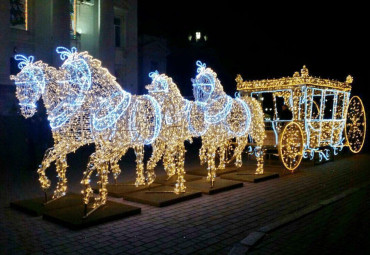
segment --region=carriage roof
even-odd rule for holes
[[[324,79],[317,77],[310,76],[307,68],[304,65],[300,73],[296,71],[292,77],[286,77],[275,79],[269,79],[249,81],[243,81],[243,80],[240,74],[238,74],[236,79],[237,85],[237,90],[242,91],[250,92],[257,91],[269,91],[286,89],[290,89],[301,86],[308,86],[341,91],[350,91],[353,80],[352,76],[348,75],[345,82],[335,81],[337,80]]]

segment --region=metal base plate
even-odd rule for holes
[[[111,201],[107,201],[105,205],[99,208],[91,214],[86,218],[83,218],[84,214],[84,205],[81,203],[80,205],[63,208],[56,210],[47,211],[43,215],[43,219],[51,221],[62,225],[72,229],[80,229],[104,223],[109,221],[116,220],[141,213],[141,208],[128,205]],[[88,208],[89,212],[92,208]]]
[[[161,176],[157,177],[155,181],[153,182],[160,184],[168,186],[172,186],[176,184],[177,178],[177,174],[169,178],[166,176]],[[198,175],[195,175],[185,174],[185,178],[186,182],[188,182],[201,179],[202,177]]]
[[[143,190],[147,190],[148,189],[160,186],[160,184],[153,183],[149,186],[140,186],[136,187],[134,183],[135,182],[127,182],[125,183],[109,184],[106,186],[108,191],[108,196],[119,198],[121,198],[126,194]],[[95,187],[93,189],[94,193],[98,193],[99,192],[99,188]]]
[[[15,201],[10,203],[11,207],[26,213],[33,216],[41,216],[45,212],[50,210],[54,210],[71,206],[80,205],[83,203],[82,196],[78,194],[68,193],[67,195],[49,203],[44,206],[45,198],[41,197],[30,199]],[[52,200],[48,196],[48,201]]]
[[[194,175],[203,176],[207,176],[208,174],[208,172],[206,168],[199,167],[201,168],[196,168],[187,170],[187,174]],[[234,172],[238,170],[238,168],[234,166],[228,166],[224,169],[218,169],[216,173],[217,175],[218,176],[229,173]]]
[[[192,189],[201,191],[202,193],[210,195],[230,190],[236,188],[243,187],[243,183],[241,182],[222,179],[218,177],[217,177],[214,183],[214,185],[212,188],[210,182],[205,179],[207,178],[203,178],[200,180],[194,181],[187,183],[187,187],[191,188]]]
[[[201,192],[197,191],[187,188],[185,193],[177,194],[173,193],[173,187],[167,186],[162,186],[151,189],[132,193],[124,195],[124,199],[130,201],[146,204],[159,207],[162,207],[177,203],[201,196]]]
[[[238,172],[226,174],[221,176],[222,179],[232,180],[236,181],[249,182],[255,183],[260,182],[279,177],[279,174],[274,172],[265,172],[262,174],[254,174],[254,172],[252,171],[238,171]]]

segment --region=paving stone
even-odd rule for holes
[[[252,246],[254,245],[264,237],[265,233],[263,232],[251,232],[247,237],[242,240],[241,241],[240,243],[247,246]]]
[[[235,244],[232,248],[228,254],[231,255],[244,255],[248,252],[249,248],[248,247],[241,244]]]
[[[0,246],[7,245],[7,251],[23,251],[26,255],[35,252],[37,247],[41,247],[45,254],[58,252],[63,253],[63,248],[68,247],[67,253],[76,254],[85,249],[92,254],[99,250],[94,247],[99,246],[106,254],[113,249],[121,251],[121,254],[135,254],[135,248],[141,245],[154,254],[164,254],[161,250],[168,250],[180,254],[202,254],[206,251],[220,255],[228,253],[236,242],[238,243],[251,233],[259,231],[262,226],[266,226],[292,214],[296,217],[299,211],[312,204],[323,202],[333,202],[328,200],[346,190],[359,187],[370,179],[370,170],[367,166],[370,158],[369,154],[344,156],[336,161],[318,166],[304,166],[294,174],[286,174],[280,173],[280,178],[257,184],[251,183],[244,183],[244,187],[209,196],[204,196],[168,207],[158,208],[127,201],[126,204],[142,207],[142,214],[102,225],[88,228],[78,232],[72,231],[55,224],[44,221],[39,217],[35,218],[9,208],[9,202],[36,196],[40,193],[37,181],[37,175],[29,171],[18,172],[13,170],[0,171],[0,185],[6,189],[0,195],[0,227],[3,231],[0,235]],[[79,192],[81,188],[79,183],[82,173],[82,169],[74,169],[71,163],[69,170],[69,191],[74,192]],[[282,235],[270,243],[276,243],[277,247],[261,249],[262,254],[269,254],[273,251],[278,253],[284,251],[277,245],[287,239]],[[349,212],[338,217],[330,217],[330,213],[319,221],[329,224],[342,224],[341,221]],[[22,185],[7,185],[6,178],[2,178],[5,174],[20,177]],[[315,234],[309,233],[310,223],[305,225],[299,225],[299,231],[306,234],[307,238],[314,240]],[[290,250],[295,251],[295,243],[290,240]],[[307,212],[302,214],[296,223],[310,216],[304,216]],[[180,245],[184,246],[190,242],[190,246],[181,250]],[[334,203],[340,203],[347,198],[341,198]],[[280,231],[292,224],[276,229]],[[308,214],[316,214],[323,209]],[[112,198],[108,198],[113,201],[122,202]],[[285,231],[287,235],[294,232]],[[257,246],[264,243],[265,238]],[[154,248],[148,247],[153,243]]]

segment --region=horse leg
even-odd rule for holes
[[[219,164],[218,169],[225,169],[225,164],[226,148],[227,144],[224,144],[224,145],[220,147],[218,151],[219,157]]]
[[[108,177],[109,169],[108,162],[99,162],[96,169],[100,179],[97,183],[100,187],[99,188],[99,193],[97,197],[95,197],[95,201],[93,205],[94,210],[95,209],[103,205],[105,205],[108,192],[107,191],[106,186],[108,183]]]
[[[264,167],[263,169],[264,164],[264,160],[263,151],[261,147],[259,146],[258,146],[254,149],[256,150],[255,153],[257,161],[257,167],[255,173],[256,174],[263,174],[264,172]]]
[[[207,150],[207,165],[208,165],[207,169],[208,171],[207,180],[210,181],[212,187],[214,186],[214,182],[216,177],[216,172],[215,159],[217,147],[213,145],[211,145]]]
[[[111,171],[113,175],[114,179],[114,183],[117,184],[117,179],[121,172],[121,170],[118,163],[118,160],[112,160],[111,162],[110,160],[110,165]]]
[[[117,180],[119,175],[120,175],[121,171],[120,167],[118,163],[118,162],[122,157],[122,156],[126,154],[126,153],[129,148],[130,147],[125,146],[124,147],[119,150],[120,151],[115,152],[115,156],[111,157],[110,164],[110,168],[114,178],[114,183],[117,184]]]
[[[242,154],[248,142],[248,136],[246,135],[247,136],[239,137],[236,140],[237,145],[234,151],[235,157],[235,166],[239,168],[242,166]]]
[[[55,200],[65,195],[67,190],[67,184],[66,171],[68,166],[67,163],[66,159],[66,155],[63,155],[57,159],[55,163],[56,165],[57,176],[59,180],[58,181],[57,186],[54,192],[52,199]]]
[[[85,188],[84,189],[81,193],[83,194],[83,200],[85,207],[85,211],[86,213],[87,204],[88,206],[91,196],[92,198],[93,192],[93,191],[90,184],[91,179],[91,175],[96,168],[96,163],[95,165],[96,159],[96,153],[92,153],[94,154],[90,155],[89,160],[86,171],[83,174],[84,176],[81,182],[82,186],[83,184]]]
[[[200,163],[200,165],[203,165],[207,163],[207,153],[206,144],[205,146],[204,142],[203,140],[202,145],[199,151]]]
[[[154,170],[158,162],[162,157],[164,153],[165,145],[165,144],[159,141],[155,143],[153,147],[153,151],[151,156],[147,163],[147,184],[149,185],[153,183],[156,177]]]
[[[42,189],[46,194],[46,192],[49,188],[51,183],[50,182],[45,173],[46,170],[55,159],[56,161],[56,151],[53,146],[45,151],[44,157],[41,164],[38,169],[37,172],[39,175],[39,181]]]
[[[185,177],[184,161],[185,159],[185,147],[183,143],[182,143],[176,146],[176,161],[177,179],[177,183],[176,181],[174,192],[177,194],[184,193],[186,190],[185,182],[186,182],[184,177]]]
[[[175,162],[176,150],[173,145],[167,145],[165,150],[163,159],[164,167],[168,177],[168,179],[172,177],[176,172],[176,164]]]
[[[135,184],[136,188],[138,186],[145,185],[144,168],[144,162],[143,164],[144,156],[144,147],[143,145],[134,146],[134,147],[136,158],[136,175],[137,173]]]

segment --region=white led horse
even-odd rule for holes
[[[80,110],[84,100],[85,96],[91,85],[91,78],[90,71],[85,61],[82,57],[84,53],[78,55],[74,53],[73,58],[68,58],[59,70],[49,66],[41,61],[33,62],[34,58],[31,56],[27,58],[21,55],[16,55],[15,59],[20,61],[19,65],[21,72],[11,78],[16,83],[16,95],[18,99],[22,114],[25,118],[32,117],[36,111],[36,102],[42,97],[45,106],[52,131],[54,142],[54,147],[50,148],[46,151],[42,162],[38,170],[40,184],[45,193],[50,186],[50,182],[45,174],[45,170],[55,161],[57,174],[59,179],[51,201],[66,195],[67,181],[65,173],[67,168],[66,155],[76,150],[83,145],[93,142],[89,126],[89,113]],[[63,58],[67,57],[64,53]]]
[[[93,211],[100,206],[105,204],[107,193],[106,185],[108,181],[109,165],[116,179],[120,172],[118,162],[131,146],[135,149],[137,163],[137,171],[136,186],[146,184],[144,173],[143,159],[144,155],[144,146],[152,143],[158,136],[160,132],[162,119],[160,106],[154,98],[148,95],[136,96],[124,91],[107,69],[102,67],[100,61],[89,56],[85,59],[91,73],[91,87],[85,99],[86,110],[91,114],[91,129],[96,147],[96,152],[91,155],[82,183],[85,187],[83,192],[85,205],[87,205],[93,193],[90,183],[91,174],[96,171],[100,177],[100,182],[99,194],[95,199],[93,206]],[[151,182],[154,177],[148,172],[147,179]]]
[[[258,128],[259,132],[264,131],[263,120],[261,127],[251,123],[257,121],[261,124],[259,119],[252,119],[252,117],[260,116],[256,113],[262,112],[261,107],[256,105],[253,100],[244,100],[238,97],[233,99],[225,93],[216,73],[212,69],[208,68],[199,61],[197,61],[198,73],[195,79],[192,79],[193,85],[193,93],[195,98],[195,102],[189,112],[189,128],[194,136],[202,136],[202,146],[200,150],[201,165],[207,163],[208,174],[207,178],[211,183],[212,187],[216,176],[216,168],[215,163],[216,153],[219,154],[220,163],[218,168],[221,169],[225,168],[225,156],[226,148],[230,139],[235,137],[240,140],[239,145],[235,151],[238,160],[241,160],[241,154],[246,144],[248,134],[257,134],[257,132],[251,131],[251,128]],[[240,148],[244,145],[243,149]]]
[[[96,152],[91,155],[87,170],[81,183],[85,185],[84,196],[84,201],[86,208],[92,193],[90,182],[91,173],[96,170],[100,178],[99,182],[100,186],[99,194],[92,208],[97,208],[106,202],[106,193],[107,175],[110,167],[116,179],[120,171],[117,162],[130,147],[134,147],[137,157],[138,166],[136,185],[145,185],[143,161],[143,144],[151,144],[160,132],[161,117],[159,105],[151,96],[132,96],[121,88],[107,69],[101,67],[101,62],[89,56],[86,52],[78,53],[74,47],[71,51],[63,47],[58,47],[57,51],[65,61],[59,71],[45,64],[40,61],[33,63],[33,57],[28,58],[18,55],[14,58],[21,61],[18,66],[23,70],[16,76],[11,76],[17,87],[17,95],[23,116],[30,117],[36,112],[36,103],[42,95],[47,112],[54,139],[54,147],[47,150],[42,163],[38,171],[41,187],[45,192],[50,186],[50,182],[44,172],[54,160],[55,161],[59,180],[52,200],[65,196],[67,187],[67,180],[65,175],[67,166],[66,155],[84,145],[92,142],[96,143]]]
[[[184,165],[185,155],[185,150],[184,143],[186,140],[191,141],[191,135],[188,129],[188,124],[187,113],[190,107],[190,101],[183,98],[177,86],[172,80],[173,79],[163,74],[159,74],[157,71],[149,74],[152,79],[152,84],[145,86],[150,95],[154,97],[160,104],[163,118],[162,119],[162,128],[158,137],[152,145],[153,149],[153,152],[151,157],[147,163],[147,171],[153,173],[152,176],[154,176],[154,169],[160,159],[163,157],[163,165],[168,177],[170,177],[177,173],[177,182],[175,186],[174,192],[178,194],[186,190],[184,177],[185,173]]]

